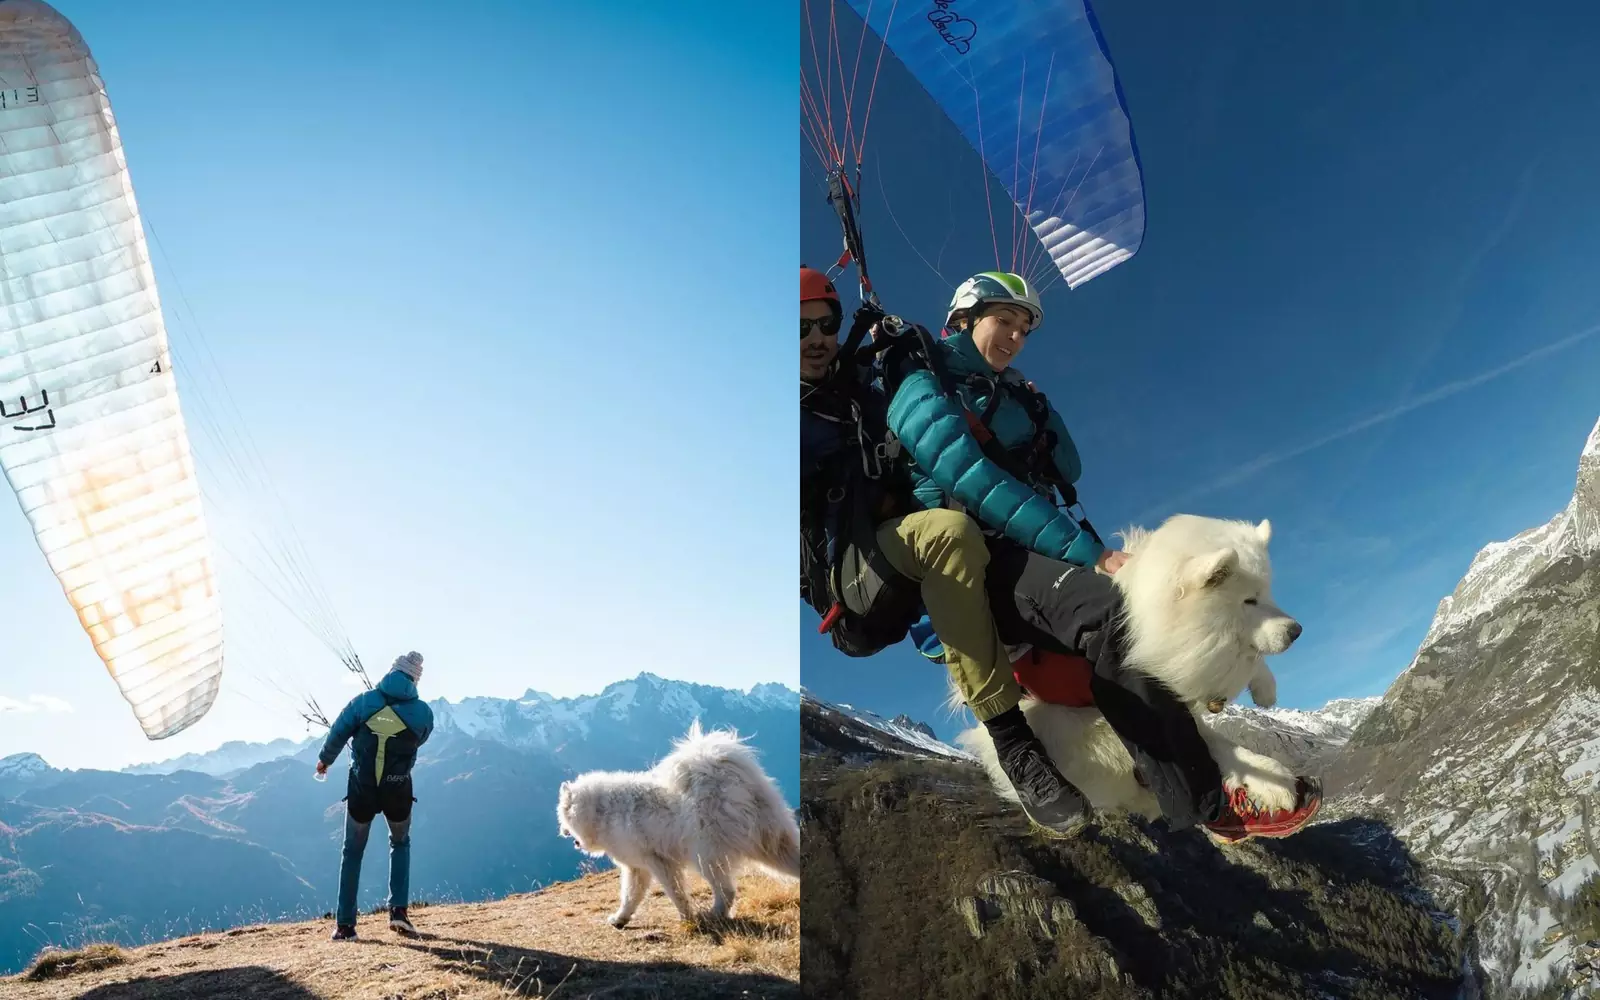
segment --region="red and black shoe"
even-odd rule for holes
[[[1300,776],[1297,780],[1297,804],[1294,809],[1273,811],[1262,809],[1250,799],[1246,788],[1242,786],[1226,788],[1227,795],[1222,816],[1204,827],[1213,840],[1225,844],[1236,844],[1252,837],[1280,838],[1290,836],[1305,827],[1319,810],[1323,797],[1320,783],[1314,778]]]

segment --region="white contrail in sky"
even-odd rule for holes
[[[1146,521],[1198,498],[1246,480],[1264,470],[1370,428],[1393,420],[1412,411],[1469,390],[1546,357],[1567,349],[1599,333],[1600,324],[1538,348],[1484,372],[1448,383],[1310,441],[1287,449],[1266,453],[1241,465],[1212,481],[1145,511],[1134,521]]]

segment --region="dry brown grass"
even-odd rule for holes
[[[119,947],[109,944],[95,944],[74,950],[53,949],[41,953],[21,976],[24,980],[37,981],[67,977],[91,970],[106,968],[127,962],[127,954]]]
[[[389,932],[385,916],[361,916],[358,942],[330,942],[331,921],[255,926],[173,940],[121,952],[125,961],[106,968],[83,963],[50,979],[0,978],[0,996],[8,1000],[197,1000],[208,997],[250,997],[254,1000],[465,1000],[469,998],[552,997],[556,1000],[670,998],[794,998],[799,996],[799,891],[797,885],[751,874],[742,879],[733,918],[685,923],[656,887],[626,929],[618,931],[603,922],[618,902],[618,875],[607,872],[529,894],[487,903],[414,908],[411,917],[421,936],[411,940]],[[695,878],[688,880],[697,907],[709,906],[710,891]]]

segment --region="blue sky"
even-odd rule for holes
[[[182,382],[191,315],[222,369],[229,390],[347,631],[374,675],[411,647],[426,655],[425,696],[581,694],[642,670],[731,687],[799,678],[791,615],[794,413],[773,403],[791,390],[790,343],[770,331],[791,325],[799,139],[792,127],[798,42],[790,13],[728,2],[692,5],[471,3],[449,11],[424,3],[139,4],[58,0],[91,46],[106,81],[147,225]],[[8,491],[0,506],[0,754],[36,750],[57,766],[115,766],[212,748],[225,740],[305,734],[305,725],[249,673],[310,687],[331,714],[353,691],[338,666],[224,561],[230,657],[222,701],[202,722],[168,741],[147,742],[88,644]]]
[[[1062,412],[1085,460],[1080,494],[1101,534],[1178,512],[1274,521],[1275,596],[1307,629],[1294,650],[1273,660],[1283,706],[1312,708],[1336,697],[1379,694],[1408,663],[1435,612],[1482,545],[1544,522],[1569,501],[1582,442],[1600,414],[1600,286],[1592,272],[1600,253],[1600,139],[1589,125],[1600,117],[1591,46],[1600,12],[1575,4],[1531,15],[1494,5],[1372,18],[1352,12],[1305,13],[1261,5],[1234,12],[1167,5],[1156,20],[1104,3],[1096,8],[1132,113],[1147,185],[1148,233],[1138,256],[1070,293],[1060,283],[1045,294],[1046,321],[1019,361]],[[912,80],[886,62],[873,105],[863,177],[869,261],[885,306],[936,328],[955,283],[995,264],[978,158]],[[891,715],[908,711],[948,737],[963,724],[940,713],[945,676],[906,645],[861,662],[835,654],[801,604],[801,680],[818,695]],[[808,148],[801,180],[801,259],[821,265],[838,257],[838,232]],[[840,4],[844,38],[860,30]],[[1010,221],[997,223],[1004,249]]]

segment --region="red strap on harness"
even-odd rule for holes
[[[835,602],[830,609],[819,625],[818,630],[819,634],[824,634],[831,630],[831,629],[843,612],[844,608],[841,602]]]
[[[984,425],[979,417],[969,409],[963,408],[962,412],[973,435],[981,445],[987,444],[994,436],[990,429]]]
[[[1086,658],[1044,650],[1034,647],[1012,664],[1016,681],[1030,694],[1041,701],[1073,707],[1092,707],[1095,703],[1091,688],[1092,666]]]

